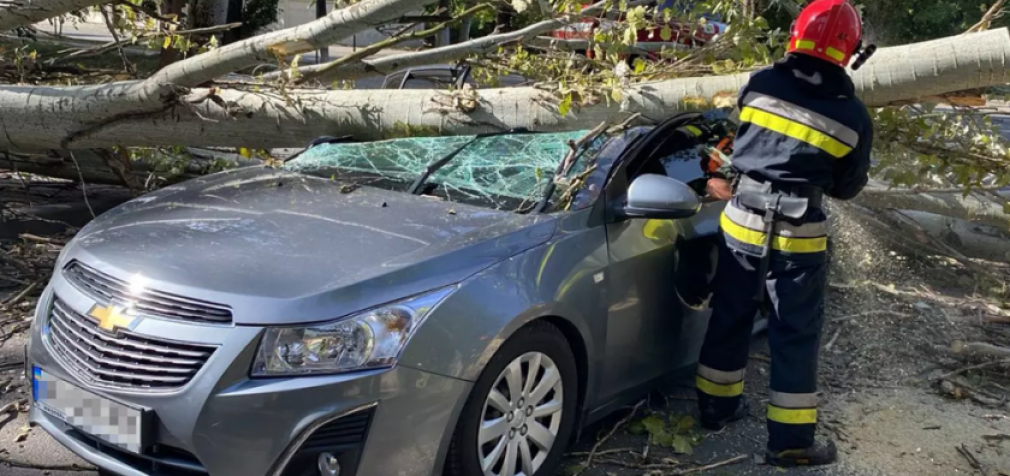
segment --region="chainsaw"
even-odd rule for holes
[[[737,123],[723,109],[715,109],[705,114],[703,118],[719,125],[716,129],[722,131],[721,137],[717,137],[713,142],[700,148],[701,167],[706,176],[728,179],[733,178],[732,161],[733,148]]]

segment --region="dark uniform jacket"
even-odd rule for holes
[[[873,136],[872,124],[866,107],[856,96],[852,80],[843,68],[803,55],[792,54],[769,67],[755,73],[739,95],[740,124],[735,141],[732,165],[736,172],[758,180],[782,184],[812,185],[821,188],[826,195],[845,200],[853,198],[861,192],[867,182]]]

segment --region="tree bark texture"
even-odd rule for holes
[[[0,148],[28,149],[99,148],[114,146],[238,146],[262,148],[300,147],[319,135],[352,135],[362,140],[385,138],[387,133],[405,125],[433,134],[467,134],[522,126],[540,130],[590,129],[604,121],[617,121],[636,112],[655,121],[679,112],[710,108],[714,97],[734,98],[749,74],[680,79],[636,85],[626,91],[623,104],[601,99],[597,104],[576,108],[565,118],[558,113],[557,99],[552,93],[534,88],[504,88],[453,92],[422,90],[291,90],[286,98],[279,93],[197,88],[173,95],[171,89],[151,88],[149,82],[125,82],[94,86],[66,87],[0,86]],[[858,92],[868,106],[881,106],[959,90],[1010,83],[1010,36],[1005,28],[966,36],[885,49],[868,65],[853,75]],[[165,71],[189,63],[192,59],[170,65]],[[165,77],[193,77],[176,71]],[[245,41],[230,45],[242,48]]]

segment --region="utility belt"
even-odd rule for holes
[[[820,209],[823,205],[823,190],[819,187],[810,185],[788,184],[773,184],[772,182],[762,181],[746,176],[739,176],[734,184],[734,194],[738,195],[745,193],[749,195],[780,195],[791,198],[805,199],[806,209]],[[759,208],[763,211],[763,206]]]
[[[737,204],[751,212],[762,216],[762,226],[765,239],[759,256],[760,260],[758,272],[758,288],[754,298],[760,302],[764,300],[766,284],[772,246],[779,223],[787,219],[799,221],[806,217],[808,210],[822,208],[823,192],[820,188],[808,185],[784,184],[774,184],[770,182],[757,180],[746,176],[740,176],[734,183],[734,195]]]

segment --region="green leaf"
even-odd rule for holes
[[[634,70],[635,74],[640,74],[644,71],[646,67],[646,63],[643,59],[639,58],[636,58],[634,62]]]
[[[636,435],[641,435],[646,433],[646,428],[640,419],[639,421],[635,421],[630,424],[627,430],[629,434]]]
[[[651,443],[659,445],[665,447],[672,447],[678,437],[671,434],[665,430],[660,430],[654,433],[651,433],[650,437]]]
[[[572,476],[576,475],[580,473],[584,470],[584,465],[580,463],[578,464],[574,464],[567,466],[563,471],[564,476]]]
[[[693,428],[695,424],[695,421],[693,417],[689,415],[686,415],[679,419],[676,425],[676,430],[679,434],[687,431]]]
[[[572,98],[571,94],[567,94],[563,99],[559,105],[559,113],[563,116],[561,117],[567,116],[571,109],[572,102]]]
[[[672,440],[672,447],[676,453],[681,454],[690,454],[693,452],[693,448],[689,439],[681,435],[675,435]]]
[[[625,29],[623,41],[625,45],[632,45],[636,43],[637,37],[637,31],[632,28]]]
[[[665,421],[661,417],[654,415],[652,415],[641,420],[641,423],[647,431],[651,434],[665,430],[666,425]]]
[[[671,41],[672,37],[672,30],[668,25],[664,25],[661,29],[660,32],[660,36],[663,41]]]

